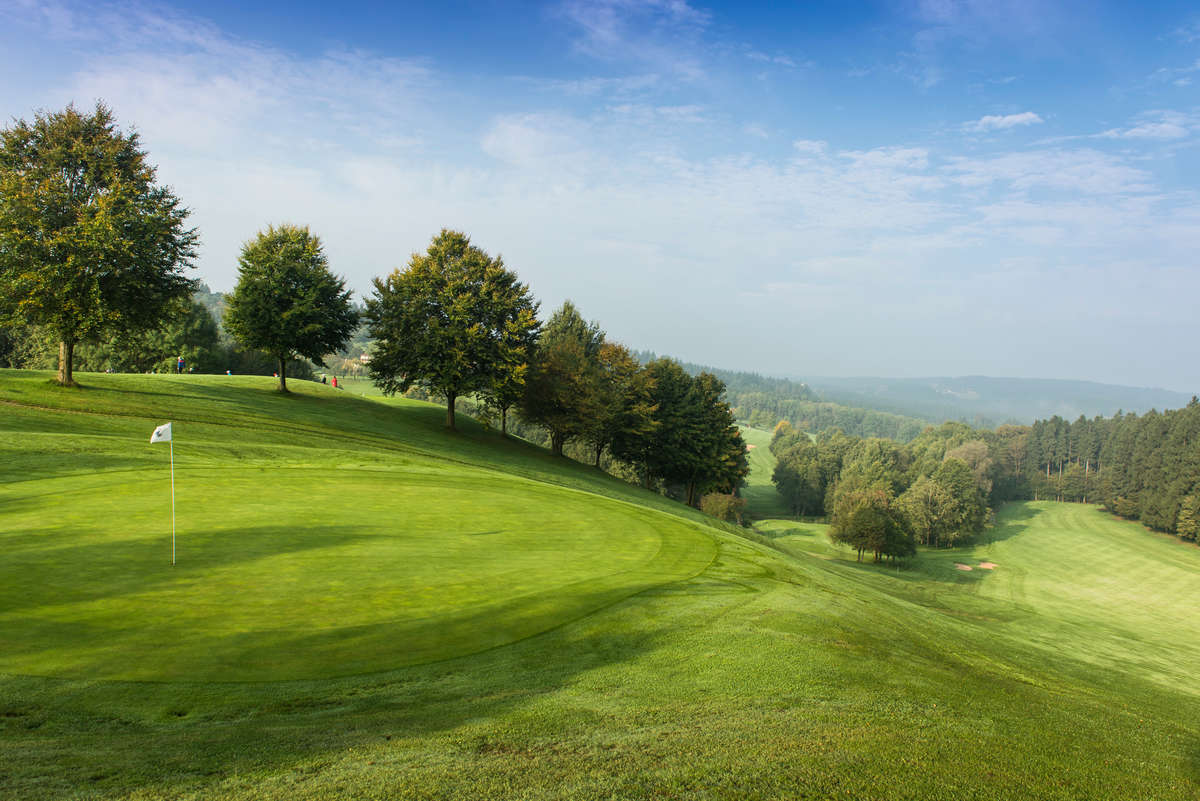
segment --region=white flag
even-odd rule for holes
[[[163,442],[168,442],[172,441],[172,423],[167,423],[156,428],[152,434],[150,440],[151,444]]]

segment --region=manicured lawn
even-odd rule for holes
[[[748,427],[741,427],[741,434],[748,446],[753,446],[748,453],[750,471],[741,495],[747,500],[746,510],[753,518],[758,519],[787,516],[790,512],[771,480],[776,463],[776,459],[769,449],[772,433],[764,430]]]
[[[1199,551],[1079,505],[1017,504],[1004,508],[990,545],[922,555],[903,570],[856,563],[814,524],[767,520],[758,526],[771,547],[698,525],[694,513],[467,423],[458,435],[442,432],[440,408],[403,401],[377,402],[298,382],[298,398],[278,398],[266,378],[82,376],[87,390],[55,390],[41,374],[0,375],[0,750],[0,797],[153,799],[562,798],[1195,799],[1200,792]],[[170,568],[165,447],[145,443],[154,424],[175,419],[181,563]]]

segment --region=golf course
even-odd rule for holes
[[[769,434],[754,430],[746,495],[756,525],[743,530],[466,419],[447,432],[444,407],[400,398],[369,397],[298,379],[284,396],[270,377],[76,374],[81,387],[57,387],[50,371],[0,370],[0,799],[560,799],[1028,799],[1195,799],[1200,793],[1200,549],[1082,504],[1010,503],[973,547],[923,551],[900,567],[858,563],[852,550],[831,544],[824,524],[791,521],[770,483]],[[173,444],[148,444],[153,429],[172,422]],[[175,506],[175,562],[172,566],[172,480]]]

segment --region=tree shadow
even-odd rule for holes
[[[993,544],[1010,539],[1024,532],[1035,518],[1042,514],[1044,510],[1033,507],[1029,502],[1007,502],[998,509],[996,525],[980,534],[973,544],[977,546]]]
[[[390,536],[373,529],[339,526],[257,526],[239,529],[195,529],[187,531],[188,556],[171,566],[164,544],[167,537],[108,540],[83,544],[62,545],[63,538],[79,539],[80,533],[73,525],[45,525],[36,532],[5,534],[7,568],[17,572],[12,580],[29,586],[19,601],[9,601],[4,611],[29,611],[40,607],[114,599],[146,592],[166,583],[201,580],[215,570],[260,559],[305,552],[367,539]],[[213,540],[237,540],[234,547],[210,547]]]
[[[498,648],[478,641],[471,655],[382,673],[340,679],[247,684],[110,682],[0,677],[0,734],[23,760],[0,773],[0,792],[7,785],[22,798],[58,798],[85,790],[123,795],[171,796],[237,775],[276,774],[312,760],[391,740],[435,735],[474,721],[496,718],[574,683],[579,675],[639,657],[672,629],[666,625],[598,623],[592,619],[567,623]],[[322,634],[298,635],[284,648],[309,649]],[[475,745],[482,750],[504,745],[482,739]]]
[[[1193,781],[1200,782],[1200,741],[1193,741],[1189,748],[1185,749],[1183,759],[1186,773]]]

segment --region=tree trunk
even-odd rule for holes
[[[551,432],[551,447],[553,455],[562,456],[566,438],[564,434],[557,432]]]
[[[59,366],[57,379],[57,383],[63,386],[73,386],[73,358],[74,340],[60,340],[59,359]]]
[[[507,437],[507,429],[506,425],[507,415],[507,407],[501,408],[502,420],[502,436]]]
[[[686,505],[690,506],[694,506],[695,485],[695,481],[689,481],[686,486]]]
[[[595,455],[594,466],[599,469],[601,465],[601,459],[604,448],[603,444],[595,447]]]
[[[447,392],[447,405],[446,426],[452,430],[456,430],[455,421],[455,407],[457,394],[452,392]]]
[[[282,355],[278,355],[279,371],[279,391],[282,393],[288,393],[289,391],[286,385],[286,358]]]

